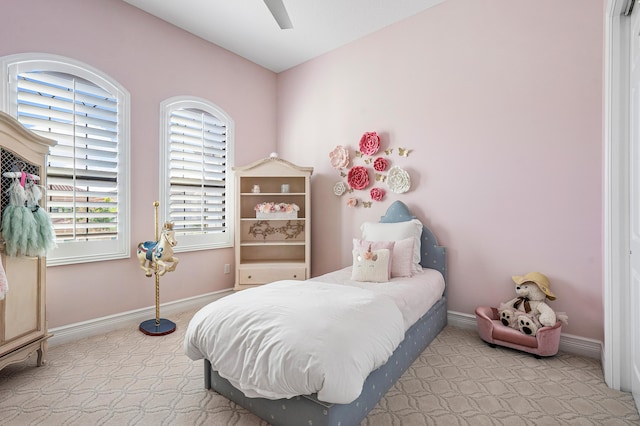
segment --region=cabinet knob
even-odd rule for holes
[[[297,275],[294,274],[293,278],[297,278]]]
[[[250,275],[249,274],[248,279],[251,279],[253,277]]]

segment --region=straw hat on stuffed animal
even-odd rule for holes
[[[549,300],[555,300],[556,296],[551,292],[550,287],[550,283],[547,277],[543,274],[539,272],[531,272],[523,276],[513,276],[512,279],[516,285],[520,285],[529,282],[535,283],[545,294]]]

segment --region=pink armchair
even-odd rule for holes
[[[480,306],[475,310],[478,332],[480,337],[492,347],[498,345],[526,352],[533,354],[537,358],[556,355],[558,351],[561,332],[561,322],[559,321],[552,327],[544,327],[538,330],[535,336],[526,335],[516,329],[503,325],[499,319],[498,310],[492,307]]]

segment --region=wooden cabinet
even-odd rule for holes
[[[46,298],[46,261],[44,257],[19,256],[6,256],[4,240],[0,234],[0,255],[8,286],[4,299],[0,301],[0,369],[9,364],[25,360],[34,353],[38,353],[37,366],[43,365],[47,346],[47,339],[52,335],[48,334],[45,308]],[[3,213],[8,203],[7,191],[11,178],[4,177],[4,172],[10,172],[16,164],[27,173],[38,175],[41,179],[40,184],[45,185],[46,171],[46,156],[50,146],[55,145],[54,141],[39,136],[27,130],[17,121],[5,113],[0,112],[0,165],[2,181],[1,208]],[[44,197],[39,204],[44,207]]]
[[[310,180],[313,171],[312,167],[300,167],[277,157],[270,157],[246,166],[234,168],[236,195],[235,230],[235,291],[283,279],[304,280],[310,278],[310,237],[311,233]],[[274,212],[265,212],[272,204]],[[262,206],[261,211],[256,211],[256,206]]]

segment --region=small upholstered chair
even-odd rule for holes
[[[491,307],[481,306],[476,308],[475,312],[479,336],[492,347],[498,345],[530,353],[537,358],[556,355],[558,353],[561,331],[561,322],[559,321],[552,327],[543,327],[538,330],[535,336],[526,335],[516,329],[503,325],[499,318],[498,309]]]

